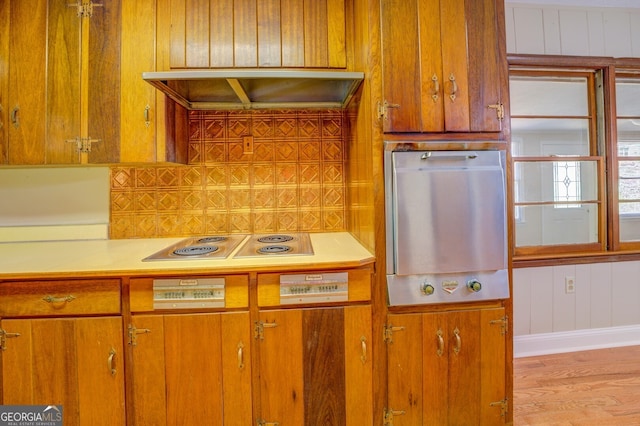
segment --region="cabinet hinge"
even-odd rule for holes
[[[254,331],[254,338],[258,340],[264,340],[264,329],[267,328],[272,328],[277,327],[278,324],[276,322],[270,323],[262,321],[257,321],[255,322]]]
[[[401,106],[398,104],[393,104],[387,103],[389,102],[385,100],[382,104],[378,101],[377,104],[377,118],[379,119],[383,118],[384,120],[388,119],[388,109],[391,108],[398,108]]]
[[[499,103],[489,105],[487,106],[488,108],[496,110],[497,119],[500,121],[504,119],[504,108],[503,104]]]
[[[394,416],[406,415],[406,411],[402,410],[398,410],[388,409],[384,408],[384,423],[382,423],[386,426],[393,426]]]
[[[393,343],[393,333],[397,331],[404,331],[406,327],[402,326],[385,325],[383,331],[383,341],[389,344]]]
[[[67,143],[76,143],[76,151],[79,153],[90,153],[92,148],[93,143],[101,142],[101,139],[93,139],[89,137],[85,138],[78,137],[66,140]]]
[[[488,323],[491,325],[496,325],[496,324],[501,326],[501,333],[502,335],[506,335],[508,331],[508,316],[504,316],[503,318],[495,320],[492,320]]]
[[[279,426],[279,422],[269,422],[262,419],[257,419],[257,426]]]
[[[4,351],[5,350],[7,349],[6,343],[6,339],[11,338],[16,338],[20,336],[20,333],[10,333],[0,328],[0,349]]]
[[[88,18],[92,17],[93,13],[93,7],[102,7],[104,4],[95,4],[92,1],[72,4],[67,5],[70,7],[77,7],[77,16],[80,18]]]
[[[490,403],[489,405],[492,407],[500,407],[501,411],[501,416],[504,417],[508,412],[508,400],[507,398],[503,399],[503,400]]]
[[[131,323],[128,327],[128,344],[132,346],[136,346],[137,344],[137,335],[140,334],[146,334],[151,332],[151,330],[149,329],[139,329],[134,326]]]

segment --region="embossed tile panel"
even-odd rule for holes
[[[345,132],[343,128],[343,114],[341,110],[302,111],[189,111],[189,165],[152,164],[131,166],[114,164],[111,169],[111,238],[143,238],[167,236],[184,236],[236,232],[253,233],[311,231],[341,231],[345,229]],[[253,136],[252,150],[245,148],[245,136]]]

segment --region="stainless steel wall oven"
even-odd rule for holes
[[[460,151],[385,150],[385,167],[387,262],[387,286],[390,305],[404,305],[463,302],[504,299],[509,297],[509,280],[507,254],[507,244],[505,152],[496,150]]]

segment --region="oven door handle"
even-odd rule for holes
[[[437,153],[435,156],[433,151],[429,151],[424,153],[421,157],[422,160],[450,160],[469,159],[473,159],[477,158],[477,154],[474,152],[469,152],[464,154],[460,153],[455,153],[449,154]]]

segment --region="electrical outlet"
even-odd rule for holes
[[[243,153],[246,154],[253,154],[253,136],[244,136],[243,139]]]
[[[572,276],[566,276],[565,279],[565,292],[566,294],[570,294],[575,292],[575,278]]]

